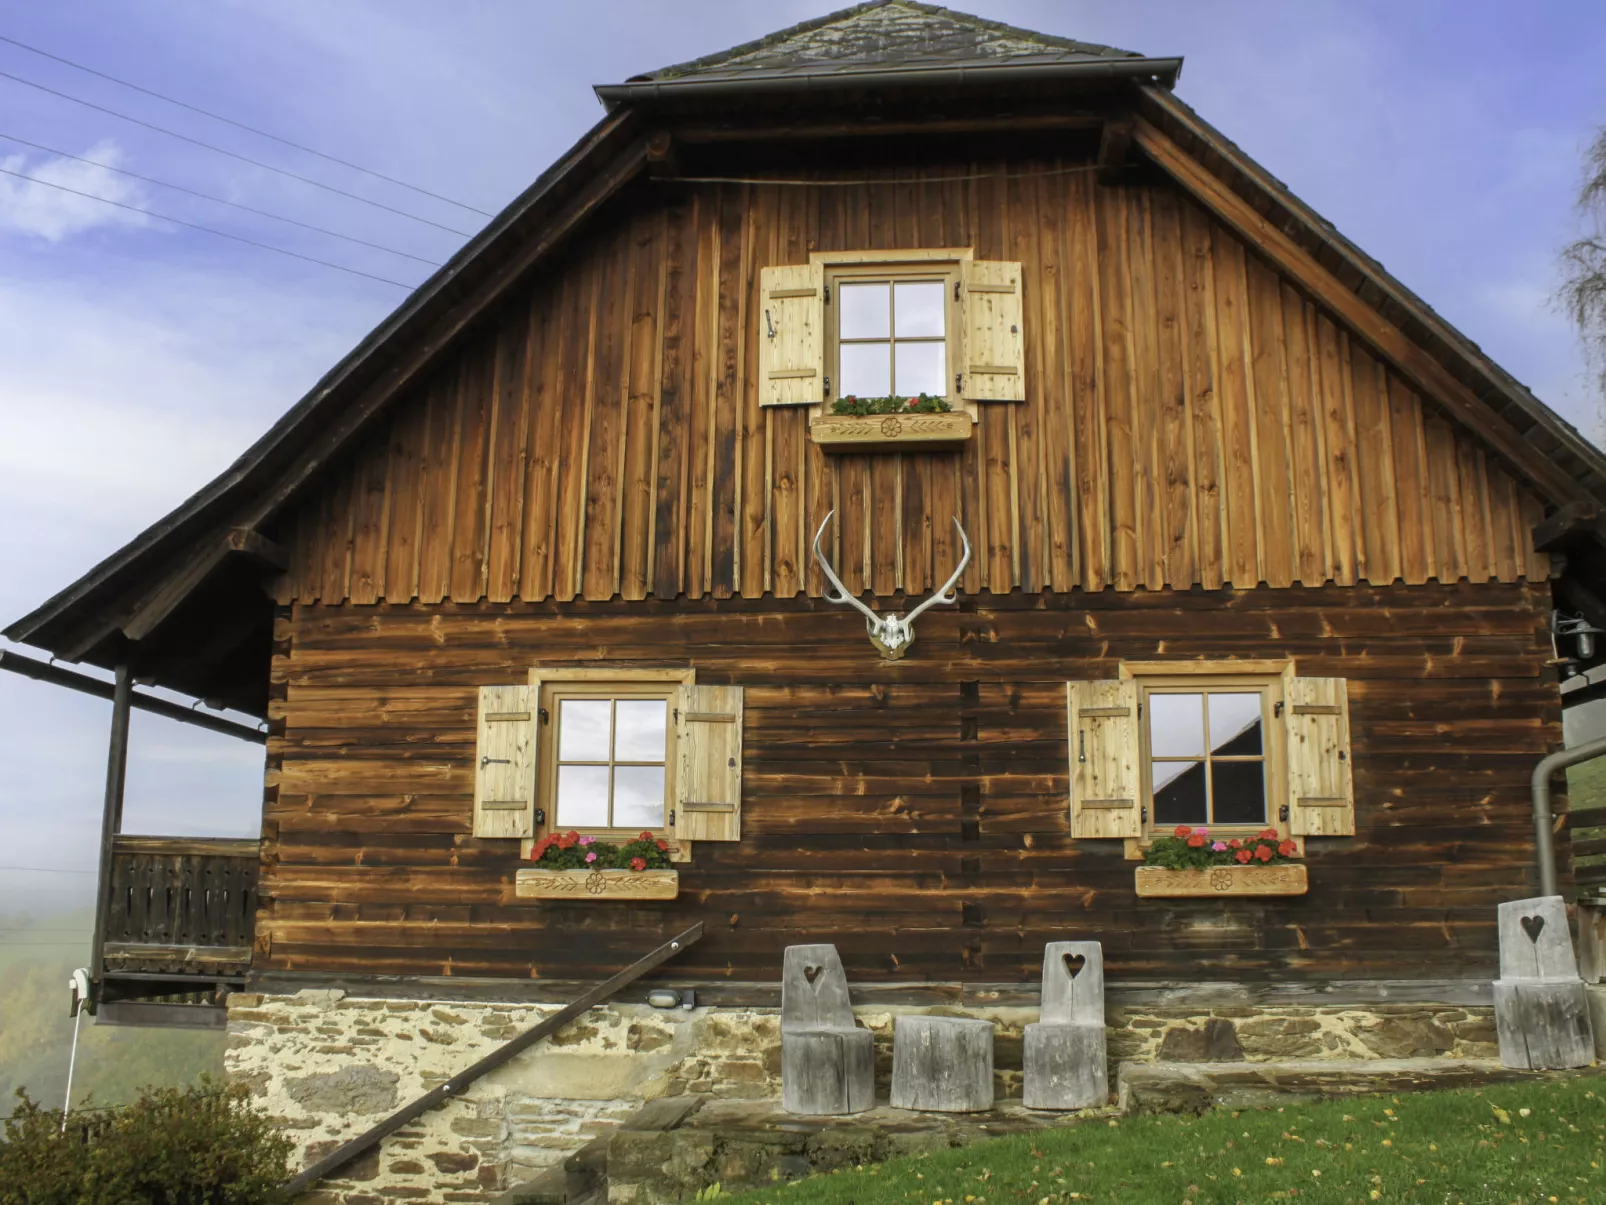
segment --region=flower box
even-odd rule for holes
[[[828,453],[861,452],[885,449],[899,451],[937,450],[954,446],[971,438],[973,423],[970,415],[962,410],[952,412],[855,415],[827,415],[813,419],[810,424],[810,437]]]
[[[1222,865],[1193,869],[1172,869],[1156,866],[1142,866],[1135,869],[1136,895],[1145,898],[1176,898],[1214,896],[1285,896],[1306,894],[1308,887],[1306,864],[1284,862],[1271,865]]]
[[[678,897],[678,871],[659,869],[637,870],[621,869],[578,869],[574,870],[527,868],[516,871],[515,894],[520,899],[575,899],[672,900]]]

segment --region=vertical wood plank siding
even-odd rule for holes
[[[949,516],[959,515],[976,550],[966,591],[1158,589],[1517,579],[1544,573],[1526,532],[1536,505],[1476,442],[1178,190],[1166,184],[1105,188],[1076,171],[1000,180],[996,173],[1053,172],[1065,163],[1023,161],[977,165],[974,180],[873,177],[849,188],[760,185],[649,186],[622,199],[532,285],[454,347],[289,519],[295,560],[280,601],[339,603],[820,595],[807,544],[828,509],[838,511],[830,542],[843,579],[853,591],[921,593],[947,577],[958,555]],[[758,274],[768,264],[806,262],[809,251],[934,246],[972,246],[978,258],[1020,260],[1025,279],[1026,402],[987,404],[963,452],[824,456],[807,435],[808,410],[757,404]]]
[[[673,968],[678,976],[773,981],[786,943],[835,941],[854,980],[1035,980],[1044,942],[1085,930],[1103,939],[1113,975],[1181,980],[1454,977],[1493,974],[1495,903],[1533,891],[1527,774],[1559,737],[1560,705],[1550,670],[1545,585],[1458,585],[1014,595],[927,614],[911,658],[891,665],[875,658],[855,615],[803,598],[730,603],[476,604],[295,607],[278,625],[256,970],[591,979],[653,939],[701,918],[709,935]],[[1358,835],[1311,843],[1309,897],[1264,900],[1138,902],[1120,841],[1073,841],[1068,818],[1065,680],[1114,677],[1117,658],[1294,656],[1300,673],[1348,680]],[[523,682],[529,665],[695,665],[699,683],[745,686],[742,841],[699,843],[681,873],[681,898],[661,904],[534,903],[513,897],[518,842],[472,837],[475,704],[480,685]]]

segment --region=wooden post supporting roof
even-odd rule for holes
[[[96,883],[95,916],[90,970],[92,982],[90,1009],[92,1016],[98,1006],[103,984],[104,955],[109,884],[115,838],[121,827],[126,779],[128,740],[133,697],[132,671],[126,657],[117,664],[113,696],[104,799],[99,867]]]

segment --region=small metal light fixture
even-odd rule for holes
[[[1584,661],[1590,660],[1595,656],[1597,648],[1596,637],[1603,634],[1603,630],[1593,625],[1582,615],[1570,616],[1559,610],[1552,612],[1551,627],[1553,638],[1572,637],[1576,642],[1577,659]]]

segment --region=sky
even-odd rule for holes
[[[422,280],[601,116],[589,86],[701,56],[832,10],[830,3],[602,0],[582,5],[472,0],[447,5],[414,0],[1,1],[0,92],[0,624],[17,619],[159,518],[224,468]],[[1605,7],[1596,0],[1343,0],[972,0],[957,7],[1024,27],[1186,60],[1177,93],[1586,434],[1600,439],[1600,422],[1574,334],[1553,304],[1559,248],[1580,231],[1574,205],[1585,144],[1606,121]],[[0,673],[0,912],[53,913],[90,902],[99,829],[109,703]],[[135,712],[125,828],[174,835],[256,835],[260,812],[261,748]],[[18,42],[439,195],[430,197],[41,56]],[[197,192],[380,245],[364,246],[192,195]],[[63,190],[70,189],[235,236],[180,226]],[[253,241],[346,267],[350,273],[250,245]]]

